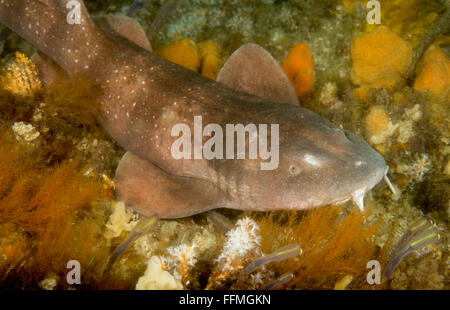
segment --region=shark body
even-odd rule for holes
[[[309,110],[300,107],[292,87],[276,61],[261,47],[251,44],[241,47],[229,59],[219,75],[218,81],[213,81],[161,58],[151,52],[151,47],[137,23],[129,19],[113,18],[91,19],[82,1],[78,1],[81,18],[79,24],[68,24],[67,19],[69,0],[1,0],[0,5],[0,21],[34,45],[38,50],[50,58],[70,75],[81,74],[93,78],[102,87],[100,121],[109,134],[127,151],[116,172],[116,191],[118,198],[145,215],[156,215],[162,218],[178,218],[221,207],[246,210],[303,209],[344,202],[352,198],[362,209],[364,195],[386,175],[387,167],[383,157],[370,147],[363,139],[352,133],[341,129]],[[193,127],[194,116],[201,116],[204,124],[275,124],[279,124],[279,166],[273,170],[260,170],[260,159],[174,159],[171,153],[171,146],[177,138],[171,135],[171,130],[175,124],[185,123]]]

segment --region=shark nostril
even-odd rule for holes
[[[355,167],[359,167],[362,166],[367,165],[367,163],[363,161],[359,160],[355,162]]]
[[[300,169],[296,166],[295,165],[291,165],[288,170],[291,175],[298,175],[300,173]]]

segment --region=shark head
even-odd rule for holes
[[[253,209],[259,210],[288,209],[306,209],[331,204],[340,204],[352,199],[363,211],[365,193],[371,189],[385,177],[388,169],[384,158],[359,136],[336,126],[311,111],[298,107],[293,106],[290,119],[297,119],[287,124],[279,123],[280,131],[279,144],[270,146],[271,148],[278,147],[278,166],[272,170],[260,170],[260,160],[255,162],[250,161],[242,162],[239,168],[229,180],[234,180],[228,191],[237,195],[244,204],[251,204]],[[285,109],[291,110],[291,106],[286,104]],[[227,167],[227,171],[233,170]]]
[[[309,130],[309,140],[302,138],[295,140],[284,148],[280,146],[280,167],[285,177],[279,178],[277,182],[281,187],[287,200],[286,204],[291,208],[308,208],[331,204],[340,204],[352,199],[362,211],[364,207],[364,194],[378,184],[388,171],[384,158],[369,145],[359,136],[348,131],[321,123],[317,130]]]
[[[260,170],[260,165],[250,161],[236,164],[240,167],[228,178],[228,192],[240,197],[241,203],[250,204],[252,209],[262,210],[279,209],[305,209],[330,204],[337,204],[352,200],[363,210],[365,193],[371,189],[384,178],[391,190],[395,191],[387,177],[388,168],[383,157],[359,136],[338,127],[329,121],[309,110],[299,106],[298,100],[284,72],[273,58],[262,48],[253,44],[247,44],[238,49],[227,61],[219,75],[218,81],[236,89],[258,96],[267,100],[282,103],[276,106],[264,106],[257,115],[269,123],[279,124],[279,137],[276,144],[269,146],[277,148],[279,158],[275,170]],[[227,167],[226,171],[232,171],[231,167]]]

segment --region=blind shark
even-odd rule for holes
[[[247,210],[307,209],[330,204],[338,204],[353,199],[362,210],[364,195],[386,176],[388,168],[383,157],[357,135],[340,128],[313,112],[300,106],[294,91],[283,71],[271,55],[258,45],[246,44],[233,53],[227,61],[215,81],[165,60],[153,53],[143,30],[136,21],[123,17],[101,17],[94,19],[89,16],[83,1],[53,0],[0,0],[0,21],[35,46],[40,53],[35,57],[44,77],[50,79],[52,70],[62,69],[70,75],[81,74],[94,79],[101,87],[99,121],[109,134],[127,151],[116,170],[116,197],[144,215],[154,215],[164,218],[180,218],[220,207]],[[171,127],[183,122],[192,128],[195,116],[201,116],[204,124],[215,123],[224,127],[228,124],[279,124],[279,142],[269,147],[279,149],[279,165],[274,170],[260,170],[261,159],[173,159],[170,147],[177,138],[171,135]],[[77,23],[68,23],[69,14],[79,14]],[[204,143],[209,137],[202,137]]]

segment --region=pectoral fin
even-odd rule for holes
[[[176,176],[167,173],[158,167],[132,153],[127,152],[123,157],[117,169],[115,178],[117,199],[123,201],[134,209],[143,214],[148,216],[155,215],[161,218],[174,218],[185,217],[219,207],[224,206],[226,202],[226,196],[217,186],[210,182],[195,178]]]
[[[228,59],[219,73],[217,81],[222,83],[232,88],[252,94],[273,102],[286,103],[299,106],[299,102],[295,91],[288,78],[281,67],[273,57],[263,48],[256,44],[249,43],[242,46],[233,53]]]

